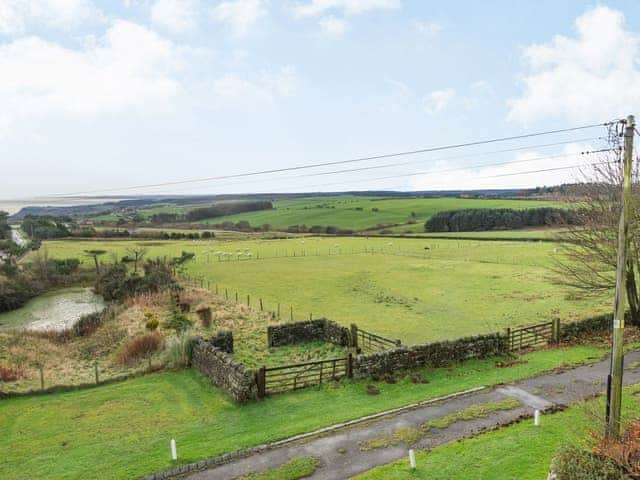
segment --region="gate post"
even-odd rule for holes
[[[508,345],[508,351],[511,352],[513,348],[512,343],[511,328],[509,327],[507,328],[506,329],[506,333]]]
[[[347,378],[353,378],[353,356],[351,352],[349,352],[347,356],[347,363],[346,367]]]
[[[258,393],[258,398],[261,399],[266,396],[266,370],[263,365],[256,373],[256,381]]]
[[[554,342],[557,344],[561,343],[560,342],[560,320],[561,319],[557,318],[553,320],[553,334]]]
[[[351,324],[351,345],[349,345],[357,350],[358,346],[358,329],[356,324]]]

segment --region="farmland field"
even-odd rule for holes
[[[276,229],[282,229],[292,225],[306,224],[309,228],[314,225],[331,226],[360,230],[372,227],[378,224],[391,224],[406,223],[411,220],[417,223],[409,226],[423,231],[424,221],[440,211],[475,208],[508,208],[519,209],[543,207],[566,207],[566,203],[547,201],[499,199],[464,199],[448,197],[436,198],[400,198],[396,199],[353,196],[338,196],[336,197],[311,197],[274,201],[274,210],[265,210],[203,220],[201,223],[219,223],[225,221],[247,221],[254,226],[269,224]]]
[[[116,241],[100,242],[100,247],[109,252],[102,257],[108,263],[112,253],[125,256],[127,247],[142,245],[148,248],[147,256],[179,256],[182,250],[196,253],[195,261],[186,266],[188,274],[212,289],[217,286],[221,295],[226,289],[231,299],[238,291],[240,303],[250,295],[253,307],[262,299],[266,310],[276,311],[279,302],[282,320],[289,320],[292,307],[295,320],[326,316],[346,325],[356,323],[363,328],[410,344],[495,331],[508,327],[559,318],[566,322],[610,310],[610,305],[595,298],[589,298],[553,282],[555,274],[550,270],[562,250],[556,244],[537,242],[407,239],[306,237],[286,240],[231,241]],[[83,250],[95,248],[97,241],[49,241],[42,248],[51,257],[83,257]],[[83,266],[90,268],[91,264],[87,258]]]

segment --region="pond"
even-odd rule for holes
[[[26,330],[62,330],[72,327],[79,319],[83,315],[102,310],[105,304],[101,296],[94,294],[90,288],[74,287],[52,291],[39,296],[31,300],[21,308],[0,314],[0,331],[28,329]]]

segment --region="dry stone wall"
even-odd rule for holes
[[[224,332],[223,336],[218,335],[209,340],[198,337],[194,340],[191,363],[193,367],[200,371],[215,385],[224,390],[234,401],[241,402],[257,398],[256,373],[252,370],[246,369],[244,365],[234,360],[230,353],[221,348],[229,349],[229,337],[231,337],[231,352],[233,343],[231,332]]]
[[[501,355],[508,353],[508,344],[507,337],[498,333],[472,337],[468,337],[452,341],[446,341],[420,345],[408,346],[401,346],[397,348],[356,357],[353,361],[353,378],[365,378],[373,375],[390,374],[398,371],[422,367],[442,367],[456,361],[461,361],[484,358]]]
[[[314,320],[295,322],[269,326],[267,331],[268,343],[269,347],[278,347],[291,344],[315,341],[323,341],[333,343],[337,345],[346,346],[350,345],[350,330],[333,321],[322,318]]]

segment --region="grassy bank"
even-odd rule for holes
[[[506,368],[495,368],[495,359],[470,362],[450,368],[426,369],[419,372],[429,383],[413,383],[409,374],[393,384],[378,383],[381,394],[373,397],[366,394],[366,382],[344,382],[282,395],[243,405],[236,405],[193,370],[155,374],[93,389],[42,396],[9,399],[0,402],[0,423],[3,427],[0,446],[4,456],[0,465],[0,478],[11,480],[23,478],[54,479],[93,478],[98,471],[102,479],[127,479],[171,467],[168,442],[173,437],[177,441],[180,461],[184,463],[308,431],[324,426],[391,408],[485,384],[489,385],[531,376],[562,365],[567,366],[593,361],[603,355],[605,349],[588,346],[530,352],[522,357],[525,362]]]
[[[358,480],[388,480],[403,479],[446,480],[456,478],[471,480],[538,480],[546,478],[551,461],[555,453],[561,446],[574,444],[581,445],[587,440],[589,431],[601,431],[603,426],[594,414],[602,415],[605,407],[603,399],[599,398],[579,404],[559,413],[542,417],[542,427],[536,428],[530,420],[473,438],[440,446],[429,452],[419,451],[416,456],[418,468],[412,472],[407,459],[374,469],[357,477]],[[626,414],[637,417],[640,408],[639,385],[625,389],[623,406]]]

